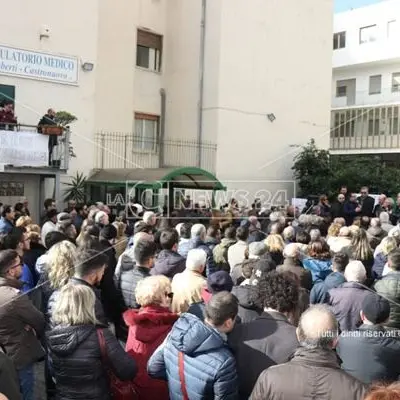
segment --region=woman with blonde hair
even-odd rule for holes
[[[357,260],[362,262],[364,266],[367,273],[367,279],[366,283],[368,286],[373,283],[372,271],[372,267],[374,263],[373,251],[370,245],[366,231],[362,228],[356,230],[352,236],[352,240],[350,250],[350,258],[353,260]]]
[[[126,324],[129,328],[128,340],[126,346],[126,351],[134,357],[138,364],[138,373],[134,381],[134,383],[139,398],[148,399],[166,400],[169,399],[167,382],[151,379],[147,373],[147,363],[149,359],[154,352],[163,341],[170,331],[178,316],[170,311],[172,297],[170,280],[163,275],[158,275],[145,278],[138,283],[135,293],[137,302],[142,307],[139,309],[131,309],[125,312],[123,316]]]
[[[272,234],[268,235],[264,242],[265,243],[272,258],[274,262],[275,262],[277,266],[283,264],[284,259],[283,254],[283,252],[285,245],[284,241],[281,235],[277,234]]]
[[[118,260],[119,258],[126,249],[128,243],[128,239],[126,235],[125,234],[126,224],[121,221],[117,221],[113,223],[117,231],[117,235],[115,239],[115,246],[114,246],[116,253],[116,259]]]
[[[400,383],[395,381],[394,383],[388,384],[383,383],[379,384],[379,383],[372,386],[369,393],[364,400],[400,400]]]
[[[42,298],[42,309],[47,313],[49,306],[49,300],[54,291],[58,290],[68,283],[69,279],[73,276],[76,259],[76,246],[72,243],[70,241],[64,240],[52,246],[48,252],[48,262],[44,271],[41,273],[38,284],[41,288]]]
[[[374,279],[378,279],[382,278],[383,271],[386,264],[388,260],[388,256],[390,252],[391,252],[398,247],[397,244],[396,239],[392,237],[385,237],[380,244],[377,249],[377,251],[374,257],[374,263],[372,267],[373,275]]]
[[[22,215],[24,216],[20,216],[16,221],[16,227],[22,227],[26,228],[33,223],[32,218],[29,216]]]
[[[56,395],[56,399],[85,399],[112,400],[109,383],[108,369],[120,380],[127,381],[131,380],[135,377],[137,370],[135,360],[125,352],[109,329],[99,324],[95,315],[95,293],[91,288],[83,285],[68,284],[61,289],[55,302],[52,317],[52,321],[55,327],[47,333],[47,341],[49,361],[54,375]],[[131,399],[136,398],[133,392]]]

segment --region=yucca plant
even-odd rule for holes
[[[85,188],[86,181],[86,177],[81,173],[77,172],[75,176],[71,180],[71,182],[63,184],[68,187],[64,191],[64,201],[66,202],[70,200],[74,200],[78,203],[84,203],[86,199]]]

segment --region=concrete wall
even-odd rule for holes
[[[398,43],[400,36],[400,4],[398,0],[384,1],[368,6],[336,14],[334,20],[334,32],[339,32],[346,31],[346,47],[333,51],[333,67],[336,68],[356,64],[368,63],[395,58],[400,58],[400,50]],[[360,28],[377,24],[377,40],[373,42],[360,44]],[[388,32],[388,21],[397,20],[397,28],[389,37]]]
[[[336,97],[336,91],[337,81],[349,79],[356,79],[355,98],[355,105],[374,105],[400,102],[400,92],[392,92],[392,74],[397,72],[400,73],[400,63],[396,62],[392,62],[392,63],[368,65],[359,65],[342,69],[336,69],[333,71],[332,88],[332,104],[333,108],[340,108],[348,105],[346,97]],[[369,92],[369,76],[381,75],[381,93],[370,95]]]
[[[311,138],[315,138],[319,146],[327,148],[329,144],[330,101],[332,22],[333,2],[327,1],[322,2],[289,0],[284,3],[278,0],[268,1],[254,0],[251,8],[245,0],[219,0],[221,7],[219,57],[220,61],[219,68],[208,65],[207,74],[218,73],[218,96],[214,105],[218,110],[218,141],[217,176],[224,181],[239,180],[247,182],[253,180],[292,180],[291,166],[296,146],[304,144]],[[277,184],[255,183],[252,188],[278,188]],[[293,184],[282,183],[282,187],[293,192]],[[277,119],[271,123],[267,117],[272,112]],[[231,185],[238,188],[241,183]]]
[[[2,10],[6,9],[8,17],[3,16],[0,26],[0,43],[7,46],[58,54],[77,56],[84,62],[91,62],[96,64],[97,52],[98,8],[96,0],[87,0],[83,3],[77,0],[55,3],[49,0],[40,0],[33,2],[18,0],[11,2],[2,1],[3,5]],[[60,84],[0,75],[0,84],[15,85],[15,108],[19,123],[36,124],[49,107],[70,112],[76,115],[78,120],[72,127],[72,140],[77,156],[71,163],[71,174],[75,170],[87,170],[92,167],[93,157],[92,135],[94,122],[95,74],[96,66],[94,72],[79,71],[79,86],[71,86]],[[51,31],[49,38],[39,39],[40,27],[47,24]]]

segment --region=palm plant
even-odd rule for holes
[[[71,180],[71,182],[63,184],[68,187],[64,191],[64,201],[66,202],[70,200],[74,200],[78,203],[84,203],[86,199],[85,187],[86,181],[86,177],[81,173],[77,172],[75,176]]]

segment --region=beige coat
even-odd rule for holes
[[[206,279],[204,276],[197,272],[186,269],[184,272],[176,274],[172,281],[172,290],[173,294],[172,307],[172,312],[178,313],[182,313],[186,312],[191,304],[202,301],[201,294],[202,289],[206,286]]]

